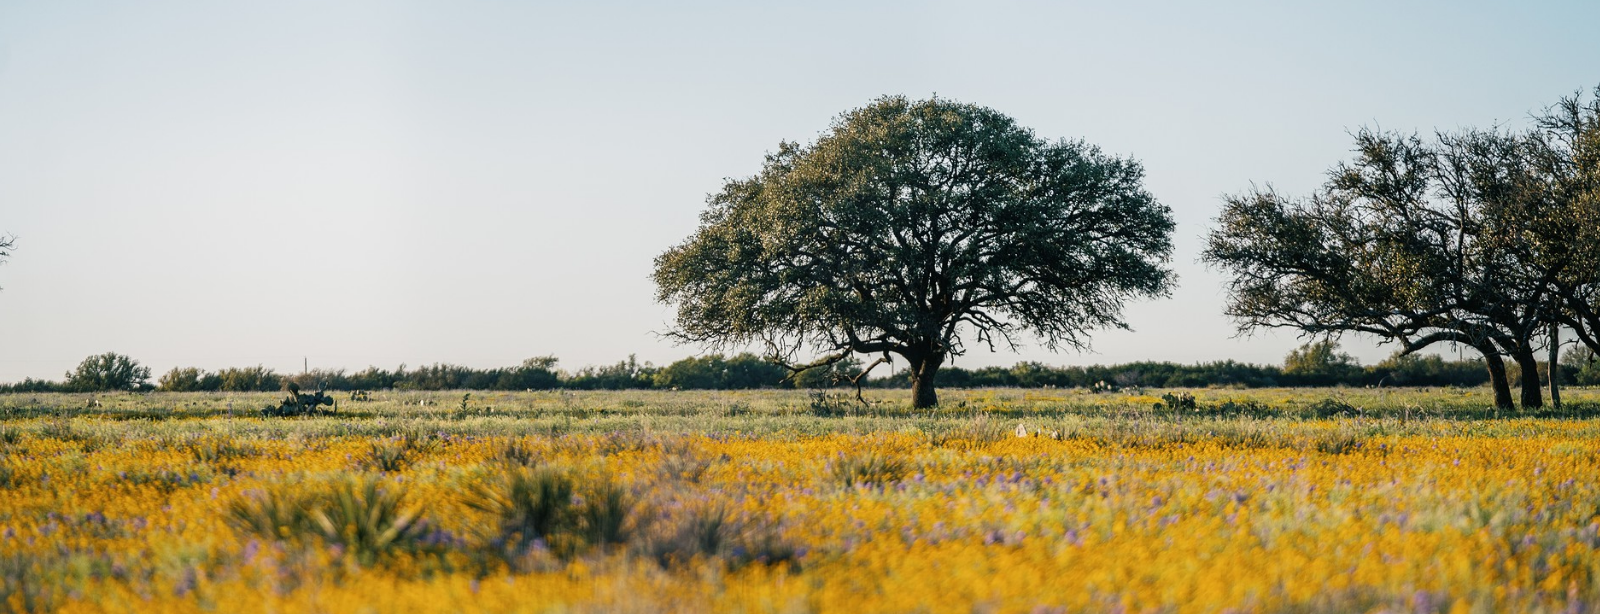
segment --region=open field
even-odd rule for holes
[[[875,405],[793,391],[528,393],[377,392],[369,402],[341,401],[335,416],[261,419],[256,412],[276,394],[0,395],[0,611],[427,612],[1224,612],[1591,612],[1600,606],[1600,423],[1600,390],[1566,390],[1567,410],[1534,416],[1496,414],[1486,389],[1090,391],[944,390],[939,410],[912,411],[902,391],[867,391]],[[1190,392],[1195,406],[1170,406]]]

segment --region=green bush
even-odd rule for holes
[[[746,353],[727,358],[719,354],[687,358],[673,363],[653,374],[653,385],[657,388],[698,389],[747,389],[780,386],[788,373],[784,368],[754,355]]]
[[[157,389],[162,391],[179,392],[204,391],[215,391],[221,389],[222,383],[221,376],[194,367],[182,368],[175,367],[160,378],[157,383]]]
[[[218,390],[234,392],[250,392],[254,391],[267,392],[280,390],[283,386],[282,377],[270,369],[259,365],[254,367],[223,369],[216,374],[219,383]]]
[[[111,352],[103,354],[91,356],[83,360],[75,370],[67,373],[64,387],[71,391],[86,392],[140,390],[149,388],[150,369],[141,365],[127,356]]]

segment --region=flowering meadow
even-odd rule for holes
[[[1568,391],[1568,410],[1537,415],[1497,415],[1483,390],[1232,390],[1123,392],[948,390],[939,410],[911,411],[895,391],[870,394],[865,405],[846,395],[796,392],[373,393],[368,401],[342,400],[333,415],[282,419],[258,415],[273,395],[203,393],[0,396],[0,611],[119,612],[1539,612],[1600,612],[1600,420],[1590,418],[1600,393]]]

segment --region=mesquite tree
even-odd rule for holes
[[[1356,136],[1356,158],[1331,170],[1325,188],[1308,198],[1291,200],[1266,189],[1228,198],[1218,227],[1210,234],[1203,260],[1231,274],[1228,312],[1243,331],[1266,327],[1294,328],[1312,335],[1363,333],[1399,343],[1406,354],[1449,341],[1477,349],[1486,360],[1498,407],[1513,407],[1503,356],[1514,358],[1522,372],[1522,405],[1527,408],[1542,406],[1535,352],[1554,317],[1551,284],[1574,263],[1571,237],[1543,227],[1565,224],[1561,205],[1548,198],[1548,178],[1534,162],[1543,154],[1544,144],[1537,134],[1468,130],[1425,141],[1414,136],[1363,131]]]
[[[857,354],[879,356],[867,369],[898,355],[909,364],[915,408],[936,405],[935,375],[950,356],[964,353],[967,343],[1017,348],[1020,333],[1032,333],[1049,349],[1087,347],[1089,330],[1125,326],[1120,313],[1128,299],[1167,295],[1176,277],[1167,267],[1174,224],[1169,210],[1144,189],[1139,163],[1107,155],[1080,141],[1047,141],[993,109],[939,99],[916,101],[888,96],[844,115],[812,145],[782,142],[755,177],[729,181],[710,201],[694,236],[656,258],[654,275],[660,301],[677,304],[676,328],[670,334],[681,341],[719,347],[762,344],[774,360],[795,371],[835,364]],[[821,356],[801,365],[797,356]]]

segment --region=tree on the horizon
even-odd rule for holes
[[[1303,345],[1291,351],[1284,359],[1283,374],[1317,384],[1328,384],[1350,380],[1353,374],[1361,373],[1362,368],[1355,358],[1346,353],[1340,352],[1338,342],[1328,339],[1321,339]]]
[[[920,101],[888,96],[842,116],[813,144],[780,143],[755,177],[729,181],[710,200],[694,236],[656,258],[654,276],[660,301],[677,305],[676,327],[669,335],[680,341],[719,347],[762,344],[771,358],[795,372],[833,365],[856,354],[879,357],[866,370],[897,355],[909,363],[913,407],[936,405],[935,377],[947,358],[966,352],[965,333],[984,346],[1017,348],[1019,334],[1032,333],[1049,349],[1088,347],[1089,330],[1127,327],[1120,314],[1128,299],[1167,296],[1176,276],[1167,268],[1174,225],[1170,212],[1143,187],[1143,169],[1136,161],[1110,156],[1081,141],[1046,141],[994,109],[936,98]],[[800,356],[821,356],[802,365]]]
[[[151,370],[127,356],[111,352],[99,355],[91,356],[82,361],[75,370],[67,373],[64,385],[68,390],[85,392],[137,390],[146,386],[151,375]]]

